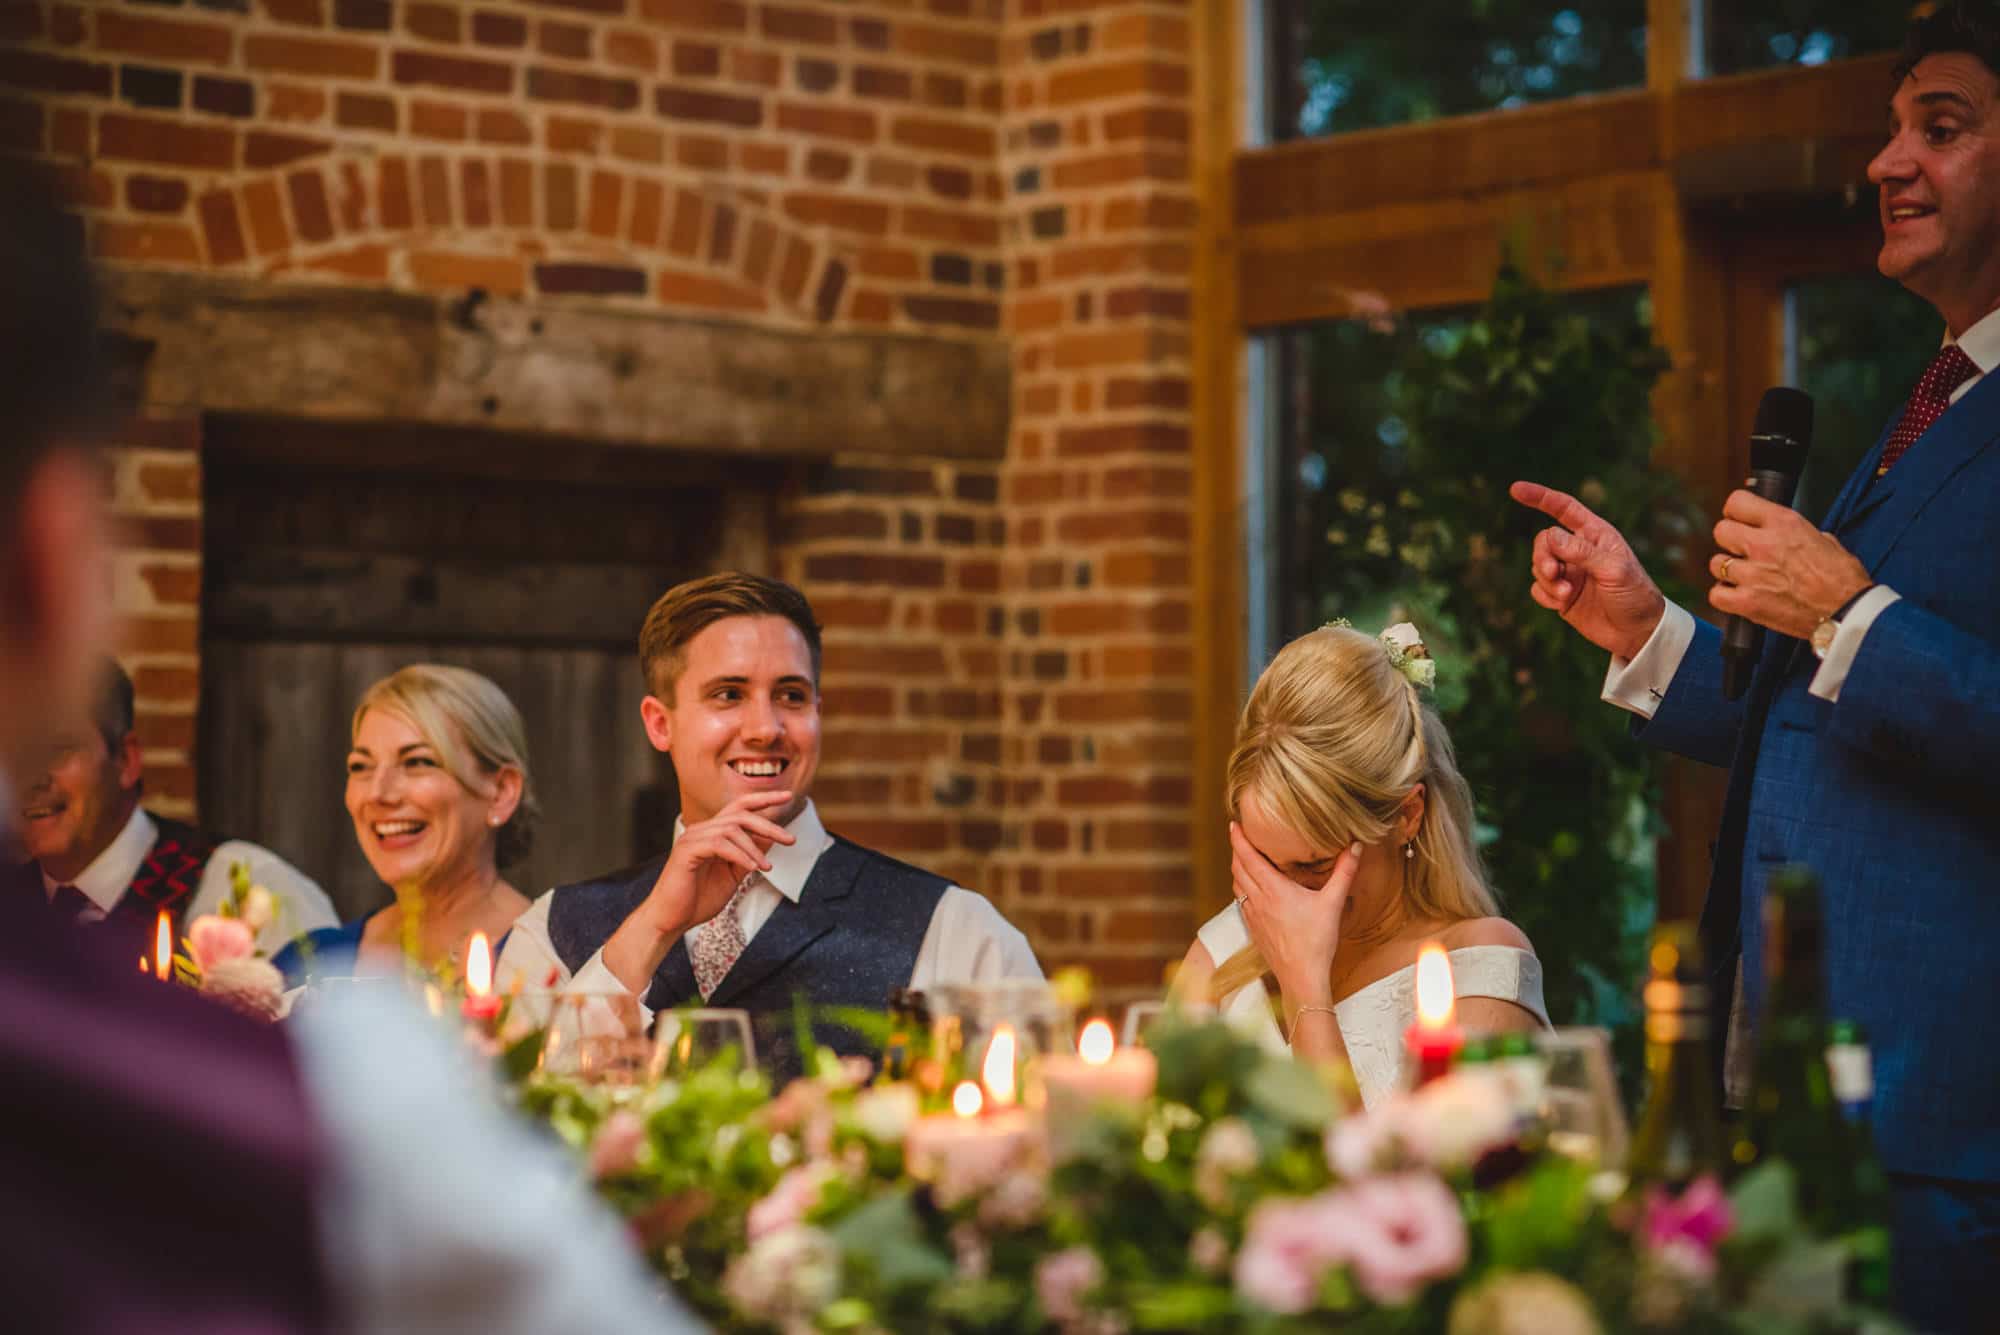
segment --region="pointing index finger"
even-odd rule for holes
[[[1604,522],[1580,501],[1565,492],[1523,479],[1510,485],[1509,494],[1517,502],[1545,514],[1572,532],[1579,532],[1586,528]]]

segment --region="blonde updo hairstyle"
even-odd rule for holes
[[[446,771],[470,792],[478,793],[504,769],[512,768],[521,775],[521,796],[511,816],[495,833],[495,864],[500,870],[515,864],[529,853],[540,812],[528,766],[525,727],[518,711],[504,692],[487,677],[466,669],[434,664],[414,664],[373,683],[362,696],[351,718],[351,737],[357,736],[364,716],[375,708],[401,716],[438,754]]]
[[[1319,850],[1334,854],[1354,842],[1377,843],[1390,836],[1413,789],[1424,787],[1424,813],[1404,864],[1403,906],[1415,918],[1448,921],[1494,916],[1499,907],[1482,869],[1473,836],[1474,814],[1470,790],[1459,771],[1444,723],[1416,685],[1397,668],[1383,640],[1342,625],[1328,625],[1286,644],[1259,678],[1241,715],[1226,775],[1229,817],[1239,821],[1245,798],[1254,794],[1265,813]],[[1261,954],[1251,945],[1218,963],[1209,994],[1217,1002],[1268,972]]]

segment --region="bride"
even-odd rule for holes
[[[1404,1032],[1414,1019],[1415,960],[1420,945],[1435,938],[1449,950],[1461,1026],[1474,1033],[1547,1027],[1539,964],[1524,933],[1498,914],[1473,842],[1473,804],[1441,719],[1422,700],[1436,667],[1407,622],[1374,638],[1336,622],[1287,644],[1260,677],[1241,716],[1227,774],[1234,904],[1203,925],[1175,980],[1174,995],[1182,1002],[1211,1004],[1303,1058],[1350,1064],[1366,1104],[1404,1086]],[[1278,988],[1276,1017],[1266,979]]]

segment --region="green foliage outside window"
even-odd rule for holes
[[[1276,136],[1314,136],[1515,107],[1643,85],[1646,80],[1646,0],[1407,0],[1391,6],[1368,0],[1272,0],[1271,29],[1283,87]],[[1914,5],[1880,0],[1708,0],[1701,26],[1707,74],[1719,75],[1780,66],[1811,66],[1899,47]]]
[[[1305,543],[1314,621],[1345,615],[1366,629],[1413,619],[1438,659],[1438,700],[1479,807],[1483,852],[1508,914],[1529,935],[1543,961],[1550,1011],[1557,1022],[1628,1026],[1654,898],[1658,759],[1629,736],[1626,715],[1598,700],[1607,657],[1528,598],[1530,543],[1544,521],[1508,499],[1509,483],[1527,477],[1578,494],[1628,535],[1647,567],[1683,602],[1697,596],[1673,578],[1706,531],[1678,481],[1652,467],[1650,393],[1666,359],[1653,343],[1643,299],[1628,292],[1581,301],[1542,290],[1511,266],[1502,270],[1487,304],[1467,314],[1371,332],[1353,325],[1312,331],[1307,352],[1315,399],[1334,398],[1341,406],[1314,416],[1302,464],[1303,506],[1322,541]],[[1354,353],[1375,364],[1356,379]]]

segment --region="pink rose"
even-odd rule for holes
[[[1034,1279],[1037,1296],[1045,1314],[1058,1325],[1070,1326],[1081,1322],[1087,1316],[1083,1301],[1086,1295],[1102,1283],[1104,1276],[1102,1263],[1092,1249],[1078,1246],[1044,1257],[1036,1267]]]
[[[1378,1171],[1397,1140],[1394,1123],[1399,1101],[1391,1101],[1374,1110],[1353,1112],[1341,1117],[1326,1133],[1325,1147],[1328,1164],[1339,1178],[1350,1180],[1360,1179]]]
[[[1378,1303],[1399,1304],[1414,1296],[1429,1280],[1456,1274],[1466,1264],[1467,1238],[1457,1199],[1440,1180],[1422,1172],[1372,1178],[1301,1200],[1271,1200],[1259,1206],[1252,1214],[1234,1272],[1237,1289],[1256,1304],[1282,1314],[1301,1314],[1313,1305],[1326,1272],[1336,1265],[1349,1265],[1361,1290]]]
[[[1266,1200],[1252,1211],[1234,1269],[1235,1287],[1247,1298],[1272,1312],[1298,1315],[1312,1306],[1325,1272],[1352,1252],[1353,1219],[1340,1208],[1339,1193],[1329,1192],[1311,1198]]]
[[[220,960],[204,970],[200,992],[251,1018],[268,1021],[276,1021],[284,1011],[284,979],[278,969],[267,961],[246,956]]]
[[[1717,1244],[1731,1232],[1735,1220],[1729,1200],[1713,1176],[1703,1176],[1694,1181],[1675,1199],[1656,1186],[1647,1194],[1640,1232],[1647,1247],[1655,1251],[1667,1250],[1671,1244],[1680,1243],[1697,1249],[1706,1256],[1711,1256]]]
[[[591,1143],[589,1154],[589,1170],[593,1178],[600,1180],[625,1174],[637,1167],[640,1151],[645,1141],[645,1127],[642,1119],[630,1109],[619,1109],[612,1112],[599,1127]]]
[[[1423,1172],[1367,1179],[1336,1193],[1365,1226],[1357,1229],[1349,1256],[1359,1288],[1371,1298],[1383,1304],[1400,1304],[1415,1296],[1428,1281],[1457,1274],[1467,1262],[1467,1236],[1458,1200],[1439,1179]]]
[[[812,1162],[789,1170],[765,1197],[750,1208],[746,1221],[747,1238],[753,1243],[803,1223],[806,1214],[818,1201],[824,1186],[838,1174],[829,1164]]]
[[[205,974],[222,962],[252,956],[255,948],[254,936],[248,925],[239,919],[208,915],[202,915],[194,919],[188,930],[189,946],[195,963]]]

